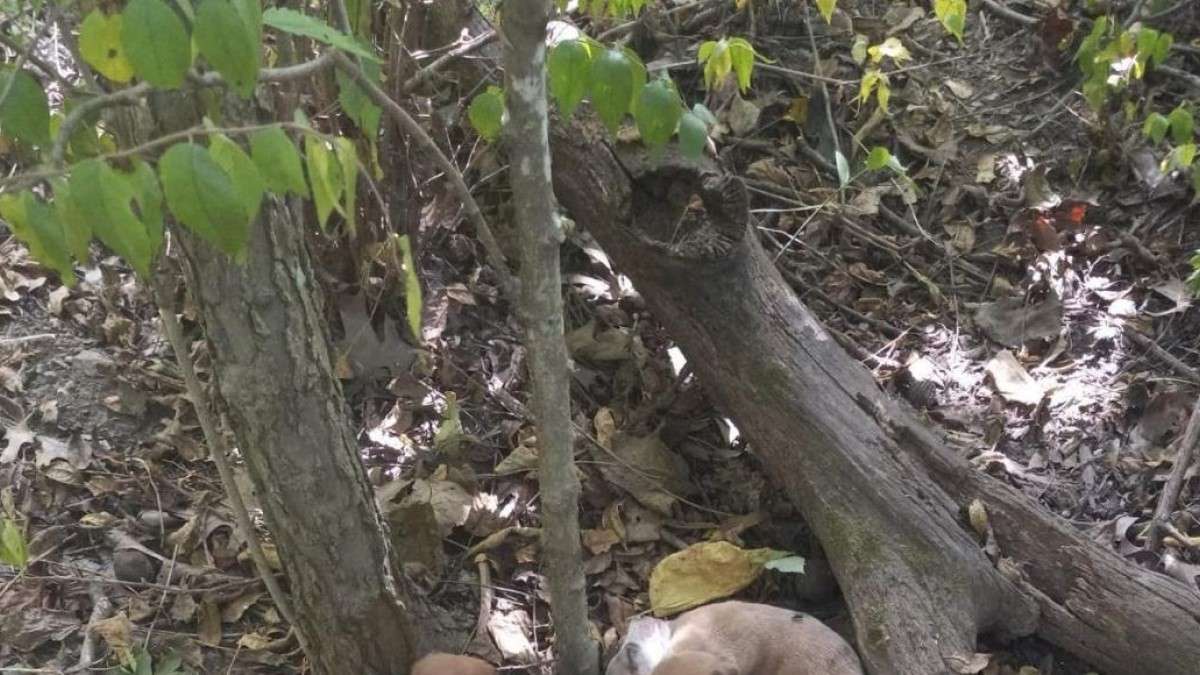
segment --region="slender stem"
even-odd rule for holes
[[[167,284],[166,274],[161,272],[151,281],[164,331],[174,353],[185,383],[189,400],[192,404],[223,486],[230,500],[238,528],[246,542],[258,573],[280,613],[290,623],[294,623],[294,612],[288,598],[284,593],[271,569],[258,539],[246,505],[234,477],[227,455],[228,449],[216,426],[207,397],[195,372],[189,348],[182,331]],[[303,637],[298,630],[297,634],[303,647]]]
[[[57,168],[63,165],[67,143],[77,127],[89,115],[101,109],[134,103],[149,94],[154,88],[148,83],[142,82],[137,85],[86,100],[79,104],[64,118],[51,152],[51,164]],[[291,66],[260,70],[259,82],[279,82],[305,78],[331,65],[333,61],[331,50],[312,60]],[[190,79],[195,85],[207,87],[225,85],[224,79],[217,72],[209,72],[199,75],[193,75]]]
[[[498,243],[460,172],[419,124],[396,102],[392,99],[344,54],[334,52],[333,59],[335,64],[361,88],[374,103],[382,108],[404,132],[413,137],[419,146],[425,149],[438,167],[450,181],[451,187],[462,202],[466,218],[472,223],[484,247],[486,256],[500,279],[502,290],[508,297],[514,297],[517,285]]]
[[[556,672],[563,675],[598,675],[598,648],[589,633],[588,609],[579,522],[580,485],[574,464],[568,355],[564,335],[560,250],[564,235],[554,196],[549,140],[549,113],[547,104],[545,31],[551,11],[550,0],[505,0],[501,15],[506,101],[509,118],[505,125],[506,148],[509,160],[509,178],[521,256],[519,305],[528,357],[528,369],[537,428],[539,482],[543,524],[541,538],[555,632]]]

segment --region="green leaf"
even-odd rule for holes
[[[212,67],[216,69],[228,82],[235,92],[245,98],[250,97],[256,84],[260,66],[260,47],[257,29],[230,0],[203,0],[196,11],[194,37],[201,53]]]
[[[614,49],[606,49],[598,56],[592,67],[591,90],[592,103],[599,116],[611,133],[616,133],[622,119],[632,103],[635,80],[633,64],[624,52]]]
[[[50,116],[46,95],[37,81],[25,71],[15,72],[7,70],[0,72],[0,92],[8,91],[8,95],[0,103],[0,131],[25,142],[36,145],[46,145],[50,143],[49,126]]]
[[[849,164],[847,159],[841,151],[835,151],[836,168],[839,181],[839,186],[843,188],[849,184],[851,177]]]
[[[336,70],[335,76],[339,91],[338,99],[343,109],[351,118],[368,139],[375,139],[378,135],[382,111],[368,96],[364,90],[348,76],[340,70]],[[381,78],[380,65],[366,60],[361,68],[370,81],[376,84],[380,84]]]
[[[319,226],[325,228],[330,214],[338,203],[342,186],[339,167],[332,153],[321,138],[311,135],[306,135],[304,143],[307,169]]]
[[[255,133],[250,136],[251,156],[265,182],[268,189],[279,195],[289,192],[301,197],[309,197],[299,153],[291,140],[280,127],[272,127]]]
[[[249,228],[251,221],[245,208],[246,198],[206,148],[192,143],[178,143],[170,148],[158,161],[159,173],[168,206],[176,219],[200,237],[228,255],[236,257],[243,251],[249,238]]]
[[[264,193],[266,189],[265,182],[253,161],[236,143],[222,134],[215,134],[210,137],[209,152],[212,158],[224,171],[229,177],[239,198],[239,203],[248,220],[252,222],[258,215]]]
[[[1168,171],[1178,169],[1187,169],[1191,167],[1195,160],[1197,152],[1197,146],[1193,143],[1186,143],[1173,148],[1164,162],[1166,166],[1164,171]]]
[[[422,334],[422,292],[418,274],[412,251],[411,242],[408,235],[392,235],[397,237],[405,273],[405,289],[406,315],[413,338],[420,342]]]
[[[163,195],[156,175],[152,167],[144,160],[134,160],[131,172],[122,174],[133,188],[133,196],[138,208],[139,219],[144,226],[146,247],[151,257],[159,250],[162,244],[164,231],[163,220]]]
[[[353,235],[356,231],[356,208],[357,182],[359,171],[357,151],[352,141],[344,137],[338,137],[335,142],[335,152],[340,165],[340,171],[343,182],[342,190],[344,197],[344,208],[341,212],[346,220],[348,230]]]
[[[821,15],[828,24],[831,23],[832,15],[836,7],[837,0],[816,0],[817,8]]]
[[[866,169],[874,171],[886,168],[893,159],[890,152],[887,148],[880,146],[876,146],[871,149],[866,161]]]
[[[504,97],[503,92],[499,87],[489,86],[485,91],[477,95],[472,101],[468,109],[468,118],[472,126],[481,137],[490,142],[495,141],[499,136],[502,128],[504,109]]]
[[[867,52],[870,57],[872,62],[877,64],[881,62],[883,58],[891,58],[895,63],[900,64],[912,59],[911,54],[899,39],[893,36],[886,39],[880,44],[869,47]]]
[[[291,9],[281,8],[272,8],[263,13],[263,21],[266,25],[285,32],[311,38],[371,61],[381,60],[369,49],[350,36],[337,30],[320,20]]]
[[[730,52],[728,40],[723,39],[719,41],[703,43],[698,51],[698,61],[704,65],[704,78],[705,88],[710,90],[717,86],[732,70],[732,56]]]
[[[1143,126],[1143,135],[1150,139],[1156,145],[1162,142],[1171,125],[1169,119],[1165,116],[1156,112],[1148,116]]]
[[[54,205],[57,217],[63,228],[64,241],[73,258],[81,263],[87,263],[90,258],[89,246],[93,235],[91,219],[80,213],[76,207],[71,196],[68,181],[63,178],[56,178],[51,181],[54,197]]]
[[[28,551],[24,535],[15,522],[7,518],[0,517],[0,562],[22,570],[28,564]]]
[[[1192,142],[1194,131],[1194,119],[1192,113],[1181,104],[1173,110],[1168,116],[1171,134],[1173,142],[1177,144],[1184,144]]]
[[[637,53],[625,46],[622,51],[629,60],[633,76],[633,86],[630,103],[627,112],[633,115],[639,97],[648,80],[648,72]]]
[[[675,132],[683,113],[682,104],[676,91],[668,79],[659,79],[642,89],[634,114],[638,129],[644,143],[650,148],[658,148],[666,145]]]
[[[705,122],[699,115],[689,111],[683,114],[680,120],[678,130],[680,151],[683,156],[690,159],[697,159],[702,155],[708,136],[708,128]]]
[[[58,273],[66,284],[73,285],[75,281],[71,257],[62,226],[54,210],[30,191],[0,196],[0,215],[9,225],[16,238],[26,245],[35,259],[42,264]]]
[[[1169,33],[1162,33],[1150,55],[1150,61],[1156,67],[1162,64],[1168,57],[1174,41],[1174,36]]]
[[[134,212],[132,205],[140,193],[126,176],[115,171],[101,159],[90,159],[75,165],[72,170],[69,183],[70,208],[91,221],[92,229],[98,239],[130,264],[139,275],[149,276],[150,264],[156,250],[144,224]]]
[[[86,63],[109,80],[119,83],[126,83],[131,80],[134,72],[133,66],[126,57],[122,37],[122,16],[118,14],[106,15],[97,8],[89,13],[80,26],[78,44],[80,55]]]
[[[547,66],[550,90],[563,116],[569,119],[586,94],[591,66],[591,61],[588,50],[579,40],[565,40],[556,44],[549,54]]]
[[[729,55],[733,70],[736,75],[740,91],[744,92],[749,88],[755,59],[755,51],[748,41],[743,38],[734,38],[729,41]]]
[[[121,16],[123,20],[121,39],[128,59],[137,75],[154,86],[164,88],[177,88],[182,84],[192,59],[190,38],[181,19],[163,0],[132,0],[125,8]]]
[[[967,11],[966,0],[934,0],[934,13],[948,33],[952,34],[961,44],[964,34],[966,9]]]

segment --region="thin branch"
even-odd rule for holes
[[[36,49],[38,42],[45,36],[46,32],[57,20],[61,12],[60,7],[56,4],[51,7],[51,13],[47,17],[24,50],[17,50],[18,55],[12,70],[13,75],[6,79],[4,88],[0,93],[0,107],[6,102],[14,87],[17,73],[21,71],[26,61],[30,59]]]
[[[1177,452],[1170,475],[1162,490],[1151,523],[1147,548],[1156,553],[1161,550],[1164,536],[1169,532],[1170,519],[1175,510],[1183,486],[1186,473],[1192,463],[1200,454],[1197,449],[1200,445],[1200,398],[1196,399],[1184,434],[1177,445]]]
[[[392,99],[344,54],[334,52],[333,59],[337,67],[358,84],[373,102],[382,108],[403,131],[413,137],[419,145],[429,152],[436,165],[444,172],[457,196],[462,202],[465,215],[475,228],[490,263],[500,279],[502,289],[509,298],[515,297],[516,284],[502,251],[461,173],[447,157],[436,143],[414,119],[396,102]]]
[[[406,93],[415,89],[450,62],[471,52],[489,43],[497,37],[496,31],[489,30],[481,34],[447,52],[419,70],[406,80],[400,89],[401,93]]]
[[[149,83],[143,82],[137,85],[86,100],[78,105],[64,118],[51,152],[51,164],[57,168],[63,165],[67,142],[78,126],[89,115],[102,109],[135,103],[152,91],[153,87]],[[332,50],[313,60],[290,66],[259,71],[259,82],[277,82],[288,81],[307,77],[331,65],[332,61]],[[189,79],[198,86],[210,87],[225,85],[224,79],[217,72],[209,72],[199,75],[194,75]]]
[[[53,79],[69,89],[74,89],[74,85],[65,77],[52,65],[33,52],[26,52],[28,62],[33,65],[47,77]],[[0,45],[12,51],[17,54],[21,54],[26,49],[7,35],[0,33]]]
[[[1023,14],[999,4],[993,0],[982,0],[983,6],[996,15],[1027,26],[1033,26],[1038,23],[1038,19]]]

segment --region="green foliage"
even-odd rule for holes
[[[272,8],[264,12],[262,19],[267,26],[292,34],[311,38],[373,62],[380,62],[379,57],[351,36],[337,30],[320,20],[291,9],[283,8]]]
[[[411,242],[408,235],[392,234],[399,248],[405,275],[405,289],[406,315],[411,333],[415,340],[420,341],[422,333],[422,291],[417,269],[412,251]]]
[[[703,67],[705,87],[712,90],[731,72],[735,73],[740,91],[744,92],[749,88],[755,60],[761,57],[746,39],[739,37],[723,39],[716,41],[706,41],[699,46],[697,54],[698,61]]]
[[[257,5],[257,0],[202,0],[195,13],[194,36],[200,52],[212,67],[226,79],[235,92],[247,99],[252,94],[260,67],[260,53],[261,15],[256,17],[251,9],[245,7],[251,2]]]
[[[0,92],[8,91],[8,95],[0,102],[0,131],[12,137],[34,145],[44,145],[50,142],[49,125],[50,119],[48,101],[45,93],[35,79],[25,71],[0,70]]]
[[[75,284],[71,255],[62,224],[52,208],[30,191],[20,193],[0,195],[0,215],[9,225],[14,235],[28,247],[33,257],[57,272],[67,285]]]
[[[120,667],[117,672],[121,675],[182,675],[185,671],[181,669],[182,665],[182,660],[179,655],[173,652],[168,652],[156,665],[151,653],[143,648],[139,648],[132,656],[130,662]]]
[[[16,522],[0,514],[0,562],[22,570],[28,564],[28,550],[24,534]]]
[[[1156,145],[1161,143],[1164,139],[1171,125],[1167,117],[1157,112],[1155,112],[1148,116],[1143,126],[1142,133]]]
[[[181,85],[191,62],[192,56],[189,36],[181,18],[162,0],[131,0],[122,13],[122,24],[121,39],[128,59],[137,75],[154,86],[164,88],[175,88]]]
[[[339,91],[338,100],[346,114],[351,118],[367,138],[373,143],[378,136],[382,110],[374,104],[363,89],[339,69],[335,75]],[[378,62],[364,61],[362,65],[362,71],[372,83],[381,84],[381,68]]]
[[[580,0],[579,5],[587,10],[593,16],[600,17],[606,15],[624,18],[636,16],[646,5],[649,0]],[[567,0],[556,0],[556,4],[560,10],[566,10]]]
[[[887,112],[890,99],[890,80],[887,74],[876,68],[870,68],[865,73],[860,82],[860,89],[858,99],[861,104],[865,104],[874,94],[881,110]]]
[[[935,15],[941,23],[946,31],[956,38],[960,44],[963,42],[967,7],[966,0],[934,0],[933,6]]]
[[[827,23],[827,24],[831,22],[832,16],[836,8],[837,0],[816,0],[817,8],[821,15]]]
[[[1169,124],[1173,142],[1180,145],[1191,143],[1193,139],[1194,131],[1194,119],[1192,113],[1183,105],[1179,105],[1171,112],[1167,118]]]
[[[897,158],[893,156],[887,148],[880,146],[876,146],[871,149],[866,160],[866,169],[874,171],[886,168],[890,169],[894,172],[901,175],[905,174],[905,169],[899,162]]]
[[[1076,60],[1084,78],[1082,89],[1085,97],[1093,109],[1098,110],[1104,107],[1113,92],[1123,89],[1130,81],[1142,78],[1148,68],[1160,65],[1168,56],[1174,36],[1143,26],[1128,30],[1120,29],[1118,25],[1104,15],[1096,19],[1089,34],[1081,43],[1076,52]]]
[[[301,197],[308,197],[309,193],[302,166],[299,153],[291,140],[280,127],[271,128],[253,133],[250,137],[251,156],[268,189],[279,196],[289,192]]]
[[[319,226],[324,229],[332,212],[337,205],[342,187],[339,164],[323,139],[309,134],[305,139],[306,166]]]
[[[570,117],[586,95],[592,63],[592,50],[589,45],[579,40],[564,40],[555,45],[548,56],[547,67],[550,92],[564,117]]]
[[[606,49],[596,57],[591,70],[590,92],[592,103],[602,121],[612,134],[616,132],[622,120],[633,104],[637,75],[632,61],[623,50],[613,49]]]
[[[675,133],[684,111],[679,95],[671,81],[666,78],[660,78],[642,88],[634,113],[634,118],[643,142],[651,149],[663,148]]]
[[[92,68],[111,81],[118,83],[128,83],[132,78],[134,73],[132,65],[126,57],[122,37],[122,16],[118,14],[108,15],[97,9],[89,13],[80,26],[78,43],[80,55]]]
[[[266,187],[265,182],[252,159],[233,141],[226,136],[220,133],[211,135],[208,149],[211,157],[230,178],[243,213],[248,221],[252,221],[257,217]]]
[[[498,139],[502,129],[505,106],[503,89],[490,85],[485,91],[477,95],[472,101],[468,109],[468,119],[472,126],[481,137],[490,142]]]
[[[249,198],[207,149],[194,143],[178,143],[166,151],[159,161],[159,173],[168,206],[176,219],[198,236],[227,254],[236,257],[243,251],[248,239],[252,214],[248,213]]]
[[[75,165],[72,170],[68,187],[70,203],[60,211],[75,219],[86,218],[90,221],[92,231],[99,240],[127,261],[142,276],[150,274],[151,263],[157,251],[156,242],[161,241],[161,222],[148,225],[134,213],[135,202],[141,212],[153,214],[156,210],[155,197],[157,190],[148,190],[140,172],[135,172],[138,179],[136,183],[128,176],[114,170],[100,159],[90,159]]]
[[[334,140],[334,150],[339,163],[340,175],[343,182],[342,191],[344,198],[344,205],[341,212],[346,221],[347,227],[352,234],[356,232],[356,208],[357,180],[359,173],[357,152],[354,144],[349,138],[339,137]]]
[[[56,178],[51,181],[54,197],[54,206],[57,217],[63,228],[64,240],[74,259],[80,262],[88,261],[90,256],[89,246],[93,235],[91,218],[87,217],[76,209],[70,194],[68,181],[64,178]]]
[[[715,117],[704,105],[697,103],[691,111],[684,112],[679,122],[679,143],[681,152],[686,158],[697,159],[702,155],[708,136],[708,130],[716,121]]]

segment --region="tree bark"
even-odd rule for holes
[[[1168,578],[1134,566],[1064,524],[1014,488],[974,471],[905,407],[882,392],[868,373],[833,341],[775,269],[748,227],[748,197],[741,182],[708,166],[669,157],[650,165],[638,149],[607,147],[602,132],[579,124],[552,130],[555,188],[559,199],[581,226],[587,227],[634,282],[652,310],[680,344],[716,404],[739,423],[765,467],[801,509],[826,551],[855,620],[858,648],[870,673],[953,673],[972,657],[979,632],[1005,637],[1035,632],[1112,674],[1194,675],[1200,658],[1200,594]],[[976,498],[985,505],[1002,557],[996,564],[987,558],[963,511]],[[677,227],[692,194],[701,195],[705,216]]]
[[[564,237],[552,190],[547,108],[545,31],[551,8],[550,0],[506,0],[502,10],[508,120],[505,131],[509,170],[520,249],[520,310],[525,330],[537,433],[542,530],[541,542],[555,630],[556,671],[564,675],[597,675],[599,663],[597,644],[591,639],[579,523],[580,486],[574,467],[568,355],[564,335],[560,249]]]
[[[430,612],[395,564],[386,529],[366,478],[340,386],[333,372],[320,296],[306,247],[303,224],[280,200],[268,196],[252,229],[244,263],[235,262],[209,245],[183,232],[177,239],[184,254],[187,284],[199,311],[210,346],[213,376],[288,578],[296,616],[295,628],[302,637],[314,673],[406,674],[423,649],[418,625],[429,626]],[[185,96],[161,96],[159,125],[191,125]],[[230,118],[253,119],[247,105],[231,105]]]

